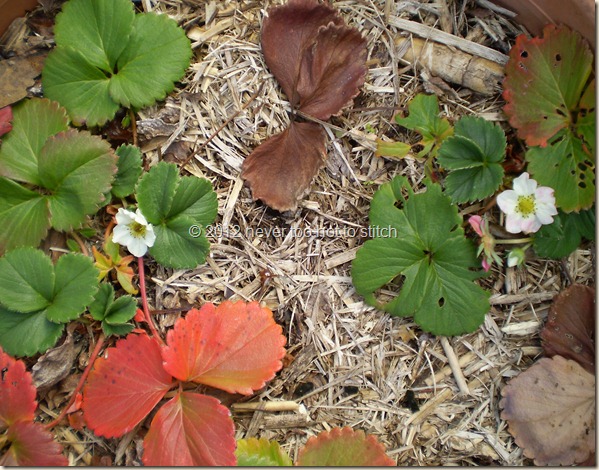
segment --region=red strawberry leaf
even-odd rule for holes
[[[315,175],[324,162],[326,156],[325,149],[325,133],[320,125],[312,123],[305,123],[291,122],[289,128],[265,141],[246,158],[243,164],[242,176],[248,183],[252,191],[253,198],[261,200],[270,207],[280,211],[293,210],[297,207],[297,202],[309,189],[310,184]]]
[[[180,392],[159,409],[152,421],[150,428],[144,440],[143,463],[148,466],[236,466],[235,449],[234,426],[229,410],[225,407],[215,398],[195,393],[185,392]]]
[[[0,136],[5,134],[12,130],[12,126],[11,122],[13,118],[11,106],[7,106],[0,109]]]
[[[348,427],[335,428],[328,432],[322,432],[317,436],[309,439],[304,448],[300,450],[296,464],[300,466],[345,466],[349,467],[364,466],[396,466],[396,462],[386,455],[384,446],[372,435],[368,436],[362,431],[355,431]]]
[[[577,362],[589,372],[595,374],[595,345],[594,341],[595,321],[595,289],[579,284],[574,284],[557,295],[554,300],[550,309],[546,324],[540,334],[544,351],[547,356],[551,357],[559,355]]]
[[[104,358],[98,358],[83,390],[83,402],[82,406],[87,424],[97,435],[108,437],[118,437],[131,430],[148,415],[171,387],[172,377],[163,369],[160,346],[156,340],[144,334],[130,334],[127,338],[119,340],[114,347],[107,349]]]
[[[330,24],[325,27],[320,28],[313,44],[305,52],[301,64],[299,78],[297,84],[297,91],[300,97],[299,108],[302,112],[322,120],[326,120],[337,113],[345,106],[350,104],[359,91],[359,87],[363,85],[367,69],[365,63],[367,51],[366,46],[366,41],[356,29],[343,25]]]
[[[0,431],[20,421],[32,421],[37,406],[36,397],[36,389],[33,384],[33,380],[31,374],[26,371],[26,367],[23,361],[14,359],[6,353],[0,347]]]
[[[335,9],[326,4],[321,4],[314,0],[290,0],[286,5],[268,9],[268,16],[263,23],[261,35],[261,44],[266,64],[281,86],[294,108],[298,103],[300,98],[296,90],[302,58],[305,52],[313,43],[319,29],[330,23],[342,25],[343,21]]]
[[[12,443],[7,452],[0,459],[0,465],[5,466],[26,466],[30,467],[53,466],[68,466],[68,461],[62,454],[62,446],[55,442],[51,433],[45,429],[41,424],[28,421],[21,421],[11,425],[8,430],[7,439]]]
[[[506,65],[503,96],[507,103],[504,108],[510,123],[529,146],[546,146],[548,140],[560,130],[574,124],[572,114],[577,108],[593,69],[593,55],[588,45],[579,34],[566,28],[548,24],[544,29],[542,38],[537,37],[529,39],[524,35],[518,37],[515,44],[510,51],[510,59]]]
[[[163,348],[164,368],[175,377],[183,381],[191,381],[211,386],[232,393],[251,394],[265,385],[282,366],[281,360],[285,354],[284,345],[286,341],[280,326],[274,322],[271,311],[255,302],[248,303],[241,301],[235,302],[225,301],[217,307],[210,303],[204,305],[199,311],[195,309],[190,310],[185,318],[179,319],[172,330],[167,333],[167,346]]]

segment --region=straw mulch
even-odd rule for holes
[[[188,307],[231,299],[259,300],[272,309],[288,340],[285,366],[264,389],[251,398],[217,396],[233,408],[237,438],[262,437],[278,441],[293,460],[308,437],[340,425],[376,435],[399,465],[531,465],[509,435],[498,406],[501,390],[508,380],[530,366],[541,353],[539,337],[552,297],[572,282],[594,285],[594,245],[584,246],[562,262],[530,258],[524,268],[493,267],[490,276],[480,281],[492,293],[491,308],[482,326],[475,333],[446,339],[425,334],[409,319],[393,318],[366,305],[355,292],[350,277],[351,260],[365,239],[360,230],[368,226],[369,201],[377,188],[397,174],[405,175],[416,190],[423,188],[423,163],[411,157],[398,161],[374,157],[376,137],[413,142],[417,137],[394,124],[393,118],[418,92],[437,92],[444,114],[451,120],[470,114],[500,122],[507,131],[499,88],[491,95],[476,94],[467,88],[438,79],[431,70],[407,63],[396,44],[399,37],[419,38],[398,25],[427,26],[421,31],[444,31],[463,39],[463,43],[493,49],[495,62],[503,60],[516,35],[524,30],[506,13],[490,11],[486,1],[435,1],[345,0],[332,2],[349,24],[359,29],[368,41],[368,75],[354,106],[326,123],[328,159],[296,213],[278,213],[253,200],[240,177],[241,163],[259,143],[288,125],[289,104],[264,62],[260,47],[260,26],[267,8],[282,1],[141,0],[142,9],[171,14],[189,34],[195,54],[184,80],[164,103],[138,112],[138,133],[148,166],[162,159],[181,163],[193,152],[195,157],[181,172],[209,178],[218,194],[219,216],[211,231],[211,254],[206,264],[192,270],[172,271],[148,261],[151,309],[179,309],[156,317],[164,333]],[[54,429],[74,465],[102,463],[139,465],[143,427],[120,439],[100,439],[87,430],[76,431],[64,426]],[[54,416],[68,396],[57,390],[41,402],[42,410]],[[85,347],[78,363],[83,369],[87,355]],[[483,208],[482,204],[467,208],[468,214]],[[461,374],[468,390],[457,387]],[[454,354],[460,367],[448,366]],[[205,142],[224,124],[213,140]],[[461,50],[452,43],[448,51]],[[441,44],[446,35],[434,37]],[[248,411],[239,404],[251,403]],[[267,412],[260,405],[273,407]]]

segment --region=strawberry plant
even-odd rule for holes
[[[158,338],[142,334],[131,334],[106,351],[103,358],[98,358],[83,390],[83,412],[88,426],[99,436],[118,437],[130,431],[143,421],[167,395],[169,400],[158,407],[144,440],[143,462],[147,465],[232,465],[236,463],[235,453],[234,426],[228,410],[215,398],[191,390],[185,383],[208,385],[228,392],[249,395],[264,386],[282,366],[285,338],[281,333],[282,329],[274,322],[271,311],[255,302],[250,303],[225,301],[217,307],[208,303],[199,310],[193,309],[168,332],[165,345]]]
[[[317,466],[321,467],[334,466],[354,467],[359,466],[396,466],[395,462],[386,455],[384,446],[373,436],[368,436],[362,431],[355,431],[348,427],[343,428],[334,428],[330,431],[321,432],[315,437],[311,437],[300,451],[295,465],[302,466]],[[288,456],[282,451],[277,443],[262,439],[250,439],[238,440],[236,454],[239,466],[291,466],[292,462]]]
[[[13,355],[30,356],[38,352],[43,352],[55,344],[62,334],[66,323],[79,317],[92,302],[98,287],[97,277],[98,273],[89,257],[78,254],[65,254],[53,265],[51,259],[41,251],[33,248],[17,248],[5,254],[0,260],[0,344],[4,350]]]
[[[0,465],[13,466],[65,466],[69,463],[62,453],[62,447],[53,440],[52,434],[39,423],[33,422],[37,405],[35,398],[36,392],[31,374],[27,371],[24,363],[11,357],[0,347]]]
[[[94,213],[106,199],[105,193],[110,192],[114,175],[117,170],[117,157],[107,142],[87,132],[68,129],[68,120],[65,110],[56,103],[45,99],[32,99],[14,107],[12,129],[3,139],[0,149],[0,224],[4,228],[0,234],[0,253],[19,246],[37,246],[50,227],[60,231],[69,231],[80,226],[85,220],[87,215]]]
[[[174,87],[174,83],[182,77],[188,65],[192,54],[190,43],[182,29],[169,16],[152,13],[135,14],[132,1],[127,0],[70,0],[63,5],[62,12],[57,15],[55,27],[56,46],[47,57],[42,75],[44,95],[61,103],[68,111],[71,118],[76,125],[94,126],[103,124],[114,117],[120,106],[142,108],[164,98]]]
[[[448,196],[442,194],[440,185],[430,183],[425,193],[414,194],[404,177],[396,176],[392,181],[381,186],[373,197],[369,214],[372,233],[384,235],[368,240],[358,251],[352,265],[352,279],[357,292],[364,297],[367,303],[393,315],[414,317],[414,321],[424,330],[441,335],[455,335],[473,331],[481,324],[489,308],[488,293],[472,282],[481,276],[481,272],[475,270],[477,263],[475,247],[464,235],[461,218]],[[400,293],[394,298],[385,298],[378,290],[396,281],[400,286]],[[408,192],[408,199],[403,196],[404,190]]]

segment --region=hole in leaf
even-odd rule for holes
[[[562,60],[562,58],[560,54],[558,52],[555,56],[555,60],[558,62]]]
[[[587,176],[583,173],[580,173],[579,175],[579,179],[584,180],[586,177]]]
[[[445,299],[442,297],[441,296],[438,300],[438,303],[439,307],[443,307],[445,303]]]
[[[556,108],[555,111],[558,114],[564,117],[566,116],[566,112],[564,112],[564,110],[560,108]]]
[[[523,50],[520,54],[521,57],[523,58],[527,58],[528,56],[528,52],[525,50]]]
[[[578,185],[581,189],[585,189],[586,187],[586,183],[582,181],[581,180],[578,184]]]
[[[578,167],[581,171],[585,171],[587,168],[587,166],[585,162],[580,162],[578,163]]]

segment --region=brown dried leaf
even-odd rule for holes
[[[594,374],[595,366],[595,346],[594,341],[595,319],[595,289],[579,284],[575,284],[564,290],[556,296],[551,306],[545,327],[540,334],[544,351],[548,357],[559,355],[577,362],[589,372]]]
[[[38,359],[37,363],[33,365],[32,372],[33,382],[39,393],[44,393],[51,387],[68,376],[76,358],[81,350],[82,345],[74,343],[73,333],[75,322],[73,326],[69,325],[66,338],[62,345],[53,348],[48,351]]]
[[[258,147],[245,159],[242,169],[242,176],[249,184],[254,199],[259,199],[269,206],[279,211],[294,210],[297,206],[298,199],[302,197],[307,190],[314,176],[323,163],[325,156],[325,135],[321,126],[313,123],[291,122],[289,128],[267,140]]]
[[[503,398],[499,405],[503,409],[501,417],[508,422],[510,431],[518,445],[523,448],[525,456],[534,459],[536,465],[570,465],[585,461],[595,449],[595,376],[587,372],[577,362],[558,356],[551,358],[543,358],[511,381],[502,391]]]
[[[319,28],[330,23],[341,25],[343,21],[334,8],[324,4],[320,4],[315,0],[290,0],[286,5],[268,9],[268,17],[264,19],[261,36],[261,44],[266,64],[281,86],[293,108],[299,103],[299,96],[296,90],[300,67],[305,51],[313,44]]]
[[[26,97],[28,92],[27,89],[35,84],[35,78],[41,73],[47,53],[47,51],[42,52],[22,57],[14,57],[6,60],[0,61],[0,108],[14,103]]]
[[[353,98],[358,94],[359,88],[364,82],[367,69],[365,64],[366,56],[366,41],[356,29],[343,25],[330,24],[319,30],[313,44],[306,51],[302,59],[297,87],[297,91],[300,97],[299,108],[302,112],[322,120],[326,120],[337,113],[345,106],[351,103]]]

